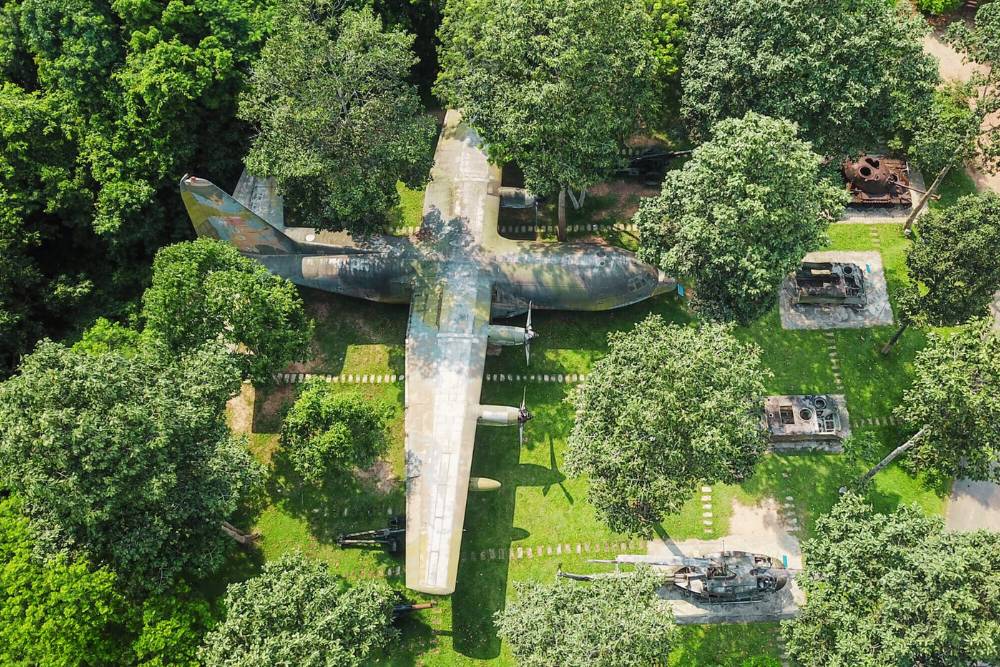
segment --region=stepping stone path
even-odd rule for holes
[[[714,519],[712,499],[712,486],[701,486],[701,492],[700,501],[701,499],[703,532],[709,534],[714,533]]]
[[[275,376],[276,382],[280,384],[298,384],[316,378],[332,383],[347,384],[393,384],[397,382],[404,382],[406,376],[385,374],[379,375],[364,375],[358,374],[332,375],[308,373],[280,373]],[[490,382],[541,383],[576,384],[585,382],[588,374],[574,374],[550,373],[548,374],[484,374],[484,381]]]
[[[620,223],[611,225],[604,224],[570,225],[566,228],[569,233],[624,231],[634,232],[638,231],[637,225],[629,223]],[[507,225],[499,227],[499,232],[504,235],[521,234],[533,234],[540,233],[544,235],[554,235],[558,232],[556,226],[547,225],[537,226],[533,224],[526,225]],[[407,226],[396,228],[384,228],[386,233],[405,236],[412,236],[419,232],[419,226]]]
[[[843,388],[840,372],[839,360],[836,345],[836,338],[834,332],[825,330],[824,334],[826,338],[828,351],[835,382],[838,389]]]

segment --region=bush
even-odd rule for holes
[[[934,15],[939,15],[951,12],[955,10],[962,4],[962,0],[917,0],[917,5],[920,11]]]
[[[346,472],[353,467],[368,468],[387,448],[386,430],[391,414],[391,408],[383,403],[368,400],[356,392],[343,393],[321,380],[314,379],[307,384],[282,424],[281,443],[285,454],[296,473],[306,482],[319,484],[327,475]]]

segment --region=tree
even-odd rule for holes
[[[565,198],[567,193],[579,204],[571,190],[583,190],[607,176],[620,165],[622,143],[635,131],[638,121],[652,106],[655,94],[652,82],[657,70],[650,46],[653,42],[650,19],[641,0],[515,0],[499,3],[488,0],[465,0],[447,3],[441,28],[441,71],[434,91],[451,106],[463,110],[466,119],[483,135],[491,159],[498,164],[514,162],[523,169],[526,187],[537,194],[559,194],[559,234],[565,239]]]
[[[226,617],[205,639],[199,657],[207,667],[254,665],[294,665],[305,667],[332,665],[360,666],[373,658],[377,652],[391,644],[399,634],[391,625],[395,594],[384,582],[366,581],[347,587],[341,578],[331,574],[325,563],[310,560],[296,553],[265,564],[261,574],[244,582],[230,585],[225,596]]]
[[[143,603],[141,611],[141,625],[131,645],[137,664],[143,667],[199,667],[197,653],[206,633],[214,626],[216,620],[212,606],[206,600],[195,594],[185,585],[179,585],[175,590],[165,594],[150,597]]]
[[[333,386],[319,379],[312,379],[306,385],[282,423],[281,444],[297,474],[310,483],[320,483],[327,475],[343,473],[354,467],[369,468],[381,454],[385,453],[388,443],[386,430],[392,410],[386,405],[368,400],[357,392],[345,393],[336,391]]]
[[[971,73],[967,85],[973,93],[972,109],[974,116],[973,126],[977,131],[975,136],[976,152],[983,166],[992,172],[1000,168],[1000,127],[995,123],[984,123],[986,118],[994,116],[1000,109],[1000,71],[995,70],[994,63],[1000,62],[1000,5],[988,3],[979,5],[974,22],[971,26],[963,21],[952,22],[946,35],[948,40],[963,53],[966,61],[978,65]]]
[[[806,599],[797,618],[781,624],[787,655],[801,665],[850,665],[860,667],[895,667],[899,665],[923,665],[929,667],[957,667],[981,663],[995,663],[1000,657],[1000,535],[983,531],[971,533],[944,532],[940,518],[925,516],[919,507],[903,507],[890,514],[875,513],[858,495],[850,494],[841,499],[829,514],[818,518],[814,536],[803,544],[804,571],[797,577]]]
[[[271,273],[262,265],[242,255],[230,244],[206,238],[165,247],[159,251],[154,262],[152,284],[143,297],[143,315],[150,330],[176,355],[211,341],[220,341],[236,351],[244,375],[259,383],[267,382],[290,362],[305,359],[313,327],[296,288],[290,281]]]
[[[13,666],[104,664],[121,664],[128,653],[120,646],[119,635],[124,630],[122,621],[127,609],[124,598],[115,588],[116,580],[114,573],[105,568],[94,568],[84,557],[59,554],[48,560],[36,559],[28,520],[21,514],[22,502],[16,496],[0,497],[0,663]]]
[[[758,348],[734,339],[728,326],[708,323],[696,328],[665,324],[660,316],[649,317],[629,332],[611,332],[607,355],[596,362],[587,382],[576,389],[572,398],[578,415],[569,439],[567,467],[574,474],[588,474],[590,481],[588,497],[600,516],[614,531],[645,534],[667,514],[678,512],[700,483],[736,483],[748,477],[768,444],[761,420],[765,380],[771,375],[761,364]]]
[[[177,180],[186,172],[209,174],[218,182],[234,182],[250,135],[246,126],[235,118],[238,92],[269,26],[270,1],[176,0],[168,2],[89,0],[8,0],[0,9],[0,283],[0,373],[6,377],[42,335],[58,338],[75,333],[98,312],[121,319],[147,282],[152,253],[162,244],[192,235],[177,192]]]
[[[96,355],[44,341],[23,362],[19,374],[0,385],[0,481],[22,497],[44,553],[86,552],[96,563],[114,570],[121,584],[132,591],[163,591],[182,572],[198,577],[212,572],[223,562],[225,539],[219,525],[237,509],[239,501],[262,482],[262,470],[243,444],[230,436],[223,417],[224,404],[239,388],[239,374],[231,357],[216,347],[204,346],[175,361],[147,353],[127,357],[115,351]]]
[[[416,60],[412,54],[413,36],[396,29],[386,29],[370,9],[335,12],[329,3],[301,0],[290,3],[280,16],[282,29],[266,43],[241,102],[240,115],[259,129],[245,163],[252,172],[276,178],[288,206],[300,225],[350,231],[361,234],[380,231],[387,211],[398,203],[397,180],[416,188],[426,182],[431,164],[435,120],[423,113],[415,87],[406,82]]]
[[[996,250],[1000,245],[1000,230],[995,223],[1000,217],[1000,197],[988,193],[967,195],[948,208],[932,210],[920,219],[917,235],[908,251],[906,260],[910,281],[900,298],[899,328],[882,349],[882,354],[888,354],[908,326],[914,323],[941,326],[958,324],[984,311],[1000,286],[1000,265],[996,260]]]
[[[872,149],[910,132],[910,122],[927,108],[938,78],[936,62],[922,51],[923,20],[904,5],[884,0],[839,0],[817,3],[807,0],[775,0],[764,3],[753,0],[706,0],[694,4],[682,72],[682,112],[695,138],[708,139],[716,122],[729,117],[742,117],[748,110],[797,122],[803,135],[822,153],[834,155]]]
[[[609,667],[621,665],[664,664],[676,634],[672,611],[656,594],[662,580],[648,568],[639,568],[634,574],[598,578],[586,584],[558,580],[554,583],[514,582],[516,598],[494,616],[499,637],[508,642],[518,663],[527,667],[541,667],[552,665]]]
[[[689,0],[646,0],[646,7],[652,19],[653,33],[652,46],[660,78],[672,78],[679,73],[690,14]]]
[[[992,328],[988,317],[971,321],[947,337],[931,333],[928,346],[918,353],[914,365],[914,379],[895,415],[917,433],[888,456],[863,478],[864,482],[902,453],[911,451],[904,463],[912,470],[923,472],[930,477],[947,480],[959,475],[974,479],[1000,479],[1000,473],[993,466],[1000,452],[1000,338]]]
[[[847,201],[843,189],[820,178],[820,157],[811,151],[810,145],[797,137],[794,123],[770,118],[751,112],[741,119],[728,119],[717,123],[711,140],[697,148],[682,169],[667,173],[660,197],[644,200],[634,219],[640,230],[640,257],[674,275],[690,276],[696,284],[694,306],[711,316],[748,323],[772,307],[781,281],[797,266],[807,252],[820,248],[829,222]]]
[[[975,151],[975,138],[978,133],[976,113],[970,107],[967,86],[953,82],[936,91],[930,109],[916,120],[913,136],[908,147],[908,157],[925,174],[937,174],[956,162],[956,157],[961,158],[971,157]]]

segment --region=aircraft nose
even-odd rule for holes
[[[666,293],[672,291],[676,288],[676,280],[666,274],[661,269],[657,269],[657,284],[653,291],[654,296]]]

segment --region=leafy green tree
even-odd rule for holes
[[[689,0],[648,0],[647,9],[652,16],[657,60],[662,75],[671,76],[679,72],[682,53],[682,47],[686,33],[685,27],[690,15]]]
[[[667,174],[660,197],[644,200],[634,219],[640,230],[640,257],[674,275],[691,277],[695,284],[694,306],[710,316],[747,323],[773,307],[778,287],[785,276],[797,266],[807,252],[820,248],[829,222],[846,203],[843,188],[820,178],[821,157],[812,152],[810,145],[797,137],[795,124],[749,112],[744,118],[723,120],[714,128],[711,140],[698,147],[683,168]]]
[[[296,553],[265,564],[261,574],[244,582],[230,585],[225,596],[226,617],[205,639],[199,657],[206,667],[258,665],[295,665],[303,667],[321,667],[327,665],[359,666],[370,662],[379,651],[389,646],[399,634],[391,624],[395,593],[383,582],[365,581],[348,587],[343,580],[331,573],[325,563],[308,559]]]
[[[922,11],[934,15],[941,15],[955,10],[962,4],[962,0],[917,0],[916,3],[918,8]]]
[[[153,336],[162,340],[173,353],[180,354],[211,341],[220,341],[236,351],[244,375],[260,383],[271,381],[274,374],[291,362],[305,359],[313,328],[296,287],[286,279],[271,273],[262,265],[242,255],[232,245],[209,238],[200,238],[192,242],[185,242],[166,247],[159,251],[154,262],[152,284],[143,297],[143,315]]]
[[[127,655],[121,645],[122,621],[127,609],[124,598],[115,588],[116,576],[106,568],[95,569],[82,557],[71,558],[62,553],[47,560],[36,559],[28,520],[21,514],[22,502],[16,496],[0,497],[0,663],[12,666],[105,664],[121,664]]]
[[[150,597],[144,603],[141,610],[141,625],[131,646],[137,664],[141,667],[201,667],[196,656],[206,633],[215,625],[214,609],[206,600],[194,594],[186,586],[182,585],[168,593]]]
[[[664,664],[676,633],[671,608],[657,597],[656,591],[663,581],[648,568],[641,568],[631,575],[602,577],[585,584],[561,581],[550,584],[531,582],[514,582],[516,598],[494,616],[499,637],[507,641],[518,664],[528,667],[546,667],[551,665],[608,667],[647,664]]]
[[[449,105],[463,111],[467,120],[482,134],[491,158],[499,164],[514,162],[523,169],[527,189],[540,194],[559,194],[559,238],[565,238],[565,197],[568,189],[577,206],[583,203],[570,190],[583,190],[608,176],[621,162],[621,147],[654,102],[656,66],[650,46],[653,42],[651,21],[642,0],[513,0],[499,3],[488,0],[467,0],[447,3],[441,28],[441,69],[435,90]]]
[[[317,484],[330,474],[341,474],[354,467],[368,468],[388,447],[387,428],[392,410],[385,404],[368,400],[357,392],[345,393],[339,392],[331,385],[319,379],[309,381],[285,418],[281,432],[281,444],[295,471],[304,481]]]
[[[955,82],[935,91],[931,108],[916,120],[914,133],[908,148],[908,156],[924,174],[937,174],[960,158],[971,157],[975,151],[975,138],[978,133],[977,123],[978,119],[974,111],[969,105],[967,86]]]
[[[578,415],[569,439],[567,467],[574,474],[588,474],[590,481],[588,497],[601,519],[617,532],[648,534],[665,515],[677,512],[700,483],[736,483],[749,477],[768,443],[761,421],[765,382],[770,374],[761,363],[759,349],[736,339],[727,325],[706,323],[696,328],[667,324],[656,314],[639,323],[632,331],[610,333],[607,356],[597,361],[586,383],[579,386],[571,397]]]
[[[903,507],[890,514],[876,513],[856,494],[848,494],[828,514],[817,519],[814,537],[803,543],[805,569],[797,578],[807,598],[797,618],[781,624],[787,655],[802,665],[850,665],[858,667],[895,667],[899,665],[954,667],[997,662],[1000,654],[1000,535],[983,531],[970,533],[944,532],[940,518],[925,516],[919,507]]]
[[[915,472],[922,472],[930,477],[945,480],[958,476],[982,480],[1000,480],[1000,472],[992,465],[1000,455],[1000,336],[992,329],[989,317],[973,320],[946,337],[931,332],[928,346],[918,353],[914,365],[914,380],[895,413],[916,435],[896,449],[866,475],[865,481],[903,452],[910,451],[903,464]]]
[[[97,311],[121,318],[127,309],[121,303],[135,298],[148,279],[148,262],[160,244],[192,235],[177,192],[177,181],[187,170],[208,174],[221,181],[234,181],[250,132],[235,116],[239,89],[269,27],[270,0],[175,0],[171,2],[88,0],[11,0],[0,6],[0,221],[0,248],[0,313],[13,333],[0,335],[0,373],[6,375],[41,335],[59,337],[76,330]]]
[[[982,3],[978,9],[972,26],[963,21],[955,21],[950,24],[946,37],[964,56],[966,61],[977,65],[970,74],[967,84],[973,95],[971,107],[974,112],[973,126],[978,130],[975,136],[976,153],[979,160],[987,170],[996,171],[1000,166],[1000,129],[995,122],[984,122],[1000,110],[1000,71],[994,71],[993,63],[1000,62],[1000,5],[993,3]]]
[[[262,482],[262,470],[242,443],[231,438],[223,418],[224,403],[239,389],[240,376],[231,357],[215,346],[200,347],[177,361],[146,353],[128,357],[113,351],[96,355],[44,341],[22,363],[20,373],[0,386],[0,481],[21,496],[44,551],[54,554],[64,549],[87,554],[116,573],[121,584],[134,591],[164,591],[182,571],[196,577],[211,573],[222,563],[226,547],[220,526],[235,510],[242,497]]]
[[[1000,244],[1000,228],[996,225],[1000,215],[1000,197],[991,193],[966,195],[950,207],[928,211],[919,221],[914,242],[909,247],[906,260],[910,282],[900,297],[899,328],[882,349],[882,354],[887,354],[910,324],[955,325],[983,313],[1000,286],[1000,265],[996,260],[996,252]]]
[[[809,0],[704,0],[694,4],[682,71],[682,111],[695,138],[708,139],[716,122],[729,117],[743,117],[748,110],[798,123],[803,135],[822,153],[833,155],[871,149],[910,132],[911,120],[927,109],[938,77],[936,61],[922,50],[923,21],[903,4],[878,0],[832,0],[818,4]]]
[[[260,129],[245,162],[254,173],[275,177],[298,224],[361,233],[379,232],[388,210],[398,203],[397,180],[417,188],[426,181],[431,164],[435,121],[423,112],[416,90],[407,80],[415,59],[412,53],[413,35],[386,28],[370,9],[336,12],[331,5],[309,0],[296,0],[279,16],[282,28],[265,46],[241,102],[240,115]]]
[[[93,325],[83,333],[80,340],[73,345],[73,351],[81,351],[96,355],[114,351],[127,355],[136,354],[144,344],[141,332],[117,322],[113,322],[103,317],[97,319]]]

